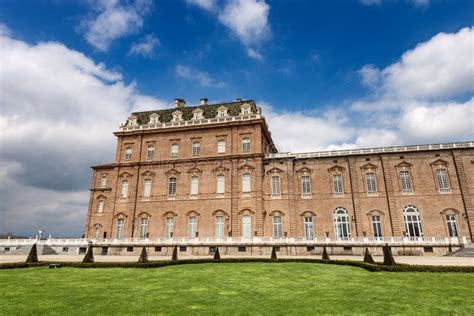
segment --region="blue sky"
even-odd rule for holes
[[[0,231],[31,235],[40,227],[47,230],[46,235],[81,236],[85,222],[92,165],[113,161],[116,140],[112,133],[132,111],[159,109],[173,106],[174,97],[185,98],[191,106],[206,96],[211,103],[243,98],[253,99],[261,106],[279,151],[295,152],[474,140],[474,1],[442,0],[296,0],[288,1],[252,0],[21,0],[0,1],[0,154]]]

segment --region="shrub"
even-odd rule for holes
[[[93,250],[93,249],[92,245],[89,245],[85,256],[84,257],[82,261],[82,263],[94,263]]]
[[[384,258],[383,265],[389,266],[396,265],[396,263],[394,259],[392,254],[391,247],[386,244],[383,248],[383,252]]]
[[[363,261],[367,263],[374,264],[375,264],[375,262],[369,251],[368,247],[366,247],[364,253],[364,259]]]
[[[147,252],[145,247],[143,247],[139,258],[138,261],[139,263],[143,263],[148,262],[148,257]]]
[[[178,257],[177,246],[174,246],[173,253],[172,251],[172,256],[171,260],[176,261],[174,260],[178,260]]]
[[[323,247],[322,260],[330,260],[326,247],[326,246]]]
[[[277,258],[276,249],[274,245],[272,248],[271,259],[273,260],[277,260]]]
[[[220,257],[219,248],[217,247],[215,252],[214,255],[213,259],[215,260],[219,260],[221,259]]]
[[[37,246],[36,243],[35,243],[30,250],[29,254],[26,260],[26,263],[29,263],[38,262],[37,250]]]

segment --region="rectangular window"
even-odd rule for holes
[[[171,158],[172,157],[178,157],[179,149],[179,145],[175,143],[176,144],[171,144],[170,151]]]
[[[189,217],[188,222],[188,235],[190,239],[196,238],[197,228],[197,217],[192,216],[194,217]]]
[[[144,184],[144,192],[143,194],[144,198],[147,198],[151,196],[152,180],[150,179],[145,179]]]
[[[248,193],[251,192],[251,178],[249,173],[244,173],[242,177],[242,190],[244,193]]]
[[[400,171],[400,179],[403,193],[410,193],[414,190],[412,190],[412,185],[410,176],[410,172],[406,170],[402,171]]]
[[[280,177],[278,176],[272,176],[272,196],[279,196],[281,195],[280,182]]]
[[[242,141],[242,152],[246,153],[250,152],[250,138],[243,138]]]
[[[215,237],[219,239],[224,238],[224,216],[216,216],[215,231]]]
[[[176,185],[177,187],[176,179],[175,177],[171,177],[169,178],[168,195],[171,196],[175,196],[176,194]]]
[[[124,235],[124,219],[118,219],[117,222],[117,239],[123,239]]]
[[[438,180],[439,191],[443,193],[444,192],[450,192],[450,188],[446,169],[437,169],[436,172],[437,182]]]
[[[457,227],[456,218],[455,214],[447,214],[446,217],[447,224],[448,228],[449,236],[452,237],[457,237],[459,236]]]
[[[304,219],[305,237],[308,240],[313,240],[314,238],[313,219],[311,216],[306,216]]]
[[[381,220],[380,216],[378,215],[374,215],[371,217],[372,221],[372,225],[373,229],[374,237],[382,237]]]
[[[337,175],[333,175],[333,182],[334,194],[337,195],[343,195],[344,191],[343,190],[343,184],[342,175],[340,174],[335,174]]]
[[[244,215],[242,218],[242,236],[248,238],[252,237],[251,232],[251,217],[248,215]]]
[[[141,218],[140,221],[140,238],[143,239],[147,238],[148,230],[148,218]]]
[[[198,142],[193,142],[192,145],[192,155],[195,156],[199,156],[200,154],[200,143]]]
[[[105,175],[101,177],[100,187],[103,188],[105,188],[107,185],[107,175],[106,177]]]
[[[105,201],[103,200],[99,200],[98,204],[97,213],[103,213],[104,209]]]
[[[190,194],[193,195],[198,195],[198,186],[199,180],[198,176],[192,176],[191,179],[191,183]]]
[[[154,156],[154,151],[155,149],[153,145],[149,145],[147,148],[147,160],[153,160]]]
[[[217,150],[218,154],[224,154],[226,150],[226,141],[224,140],[218,140],[217,146]]]
[[[273,234],[274,238],[278,239],[282,238],[282,223],[281,216],[274,216],[273,219]]]
[[[132,156],[132,149],[131,147],[127,147],[125,151],[124,161],[125,160],[131,160]]]
[[[302,176],[301,179],[302,195],[305,196],[311,195],[311,187],[310,176]]]
[[[225,176],[223,175],[218,175],[217,178],[217,190],[216,188],[217,194],[224,194],[225,192]]]
[[[173,233],[174,225],[174,218],[172,217],[167,217],[166,220],[166,228],[165,235],[167,238],[171,238]]]
[[[377,193],[376,174],[373,172],[370,172],[366,173],[366,178],[367,192],[370,196],[370,194],[375,194]]]
[[[128,182],[129,181],[126,180],[122,181],[121,194],[121,198],[127,198],[128,196]]]

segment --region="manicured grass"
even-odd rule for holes
[[[0,315],[32,314],[59,314],[63,315],[80,314],[166,314],[183,315],[191,313],[202,314],[266,314],[279,315],[296,314],[390,314],[460,314],[471,315],[474,310],[474,274],[461,273],[371,272],[356,267],[303,263],[217,263],[213,264],[195,264],[146,269],[126,268],[64,268],[60,269],[34,268],[0,270]]]

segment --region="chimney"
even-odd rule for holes
[[[186,100],[182,99],[177,98],[176,97],[175,102],[176,107],[184,107],[186,102],[184,101]]]
[[[238,98],[234,101],[239,102],[243,101],[242,100],[241,98]]]
[[[201,98],[200,100],[200,104],[201,106],[209,104],[208,103],[208,99],[206,98]]]

